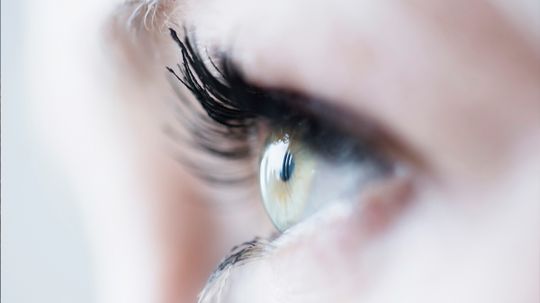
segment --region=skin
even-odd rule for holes
[[[162,69],[179,61],[177,46],[169,39],[167,27],[193,26],[200,46],[229,52],[250,81],[266,87],[279,87],[321,97],[329,102],[377,122],[413,153],[415,161],[403,158],[411,173],[400,179],[387,181],[354,198],[353,208],[332,207],[298,225],[273,241],[272,245],[261,243],[255,259],[232,267],[205,287],[201,302],[301,302],[539,302],[540,290],[540,51],[539,32],[526,9],[528,1],[517,2],[513,10],[495,1],[325,1],[301,1],[188,0],[142,2],[123,6],[108,25],[120,63],[132,75],[123,81],[142,108],[153,108],[148,99],[174,98]],[[159,288],[163,302],[193,302],[220,258],[234,245],[273,232],[261,206],[254,195],[245,205],[212,207],[207,205],[227,199],[163,157],[156,147],[145,154],[151,161],[148,184],[157,192],[157,227],[162,271]],[[157,116],[168,116],[166,108]]]

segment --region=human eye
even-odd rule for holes
[[[283,231],[320,210],[329,203],[350,203],[371,183],[392,175],[394,168],[392,162],[366,142],[359,142],[338,131],[333,130],[329,125],[318,125],[319,121],[312,121],[296,118],[292,124],[286,127],[280,126],[272,127],[266,140],[260,162],[259,171],[259,181],[262,201],[269,216],[278,230]]]
[[[353,205],[364,191],[372,185],[403,175],[404,167],[401,158],[395,156],[395,142],[376,125],[367,119],[354,116],[342,109],[329,106],[322,100],[286,89],[261,87],[246,80],[232,61],[226,55],[218,56],[217,60],[203,57],[197,46],[187,35],[182,39],[171,29],[172,38],[179,44],[182,61],[175,69],[168,67],[169,72],[189,91],[202,107],[194,121],[182,116],[183,126],[190,130],[189,139],[198,150],[204,149],[205,153],[191,152],[189,165],[202,177],[213,183],[241,186],[247,183],[257,184],[260,199],[268,216],[278,231],[282,232],[314,215],[330,205]],[[181,96],[184,106],[192,110],[191,104],[186,104],[185,96]],[[227,167],[213,160],[228,162]],[[355,125],[343,123],[353,121]]]

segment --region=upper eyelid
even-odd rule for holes
[[[221,68],[217,66],[212,58],[208,60],[218,74],[222,76],[222,82],[212,75],[198,51],[192,45],[190,38],[186,36],[184,43],[180,40],[175,31],[171,28],[171,35],[176,43],[180,46],[184,62],[182,66],[179,65],[180,72],[184,75],[184,79],[178,76],[174,70],[169,67],[167,69],[193,93],[198,94],[197,90],[206,89],[218,100],[212,105],[221,106],[227,119],[246,118],[252,118],[256,116],[265,117],[272,121],[283,119],[293,112],[329,122],[350,133],[366,138],[370,135],[377,132],[377,127],[367,118],[354,114],[349,110],[340,108],[329,102],[301,93],[279,88],[266,88],[251,84],[241,73],[238,68],[227,56],[223,56]],[[233,89],[240,85],[241,87],[236,89],[244,94],[244,98],[237,98],[233,100],[228,100],[225,91],[228,84]],[[213,115],[212,108],[205,107],[209,115]],[[217,119],[219,123],[231,126],[228,122]],[[203,106],[208,106],[207,102],[199,100]]]
[[[204,61],[197,47],[192,46],[189,36],[185,36],[184,42],[178,37],[175,31],[171,28],[171,36],[181,49],[183,61],[183,65],[177,65],[184,76],[183,80],[171,68],[167,69],[195,95],[210,117],[228,128],[239,128],[240,134],[242,128],[256,127],[256,118],[265,118],[270,122],[274,122],[278,125],[283,124],[291,114],[296,114],[302,117],[310,117],[318,121],[322,121],[336,130],[355,138],[393,157],[401,158],[415,166],[420,167],[424,166],[417,154],[400,141],[374,119],[366,117],[346,108],[339,107],[335,103],[313,97],[303,93],[277,88],[265,88],[251,83],[246,79],[235,64],[224,53],[220,58],[220,68],[210,57]],[[209,67],[214,67],[217,73],[211,73]],[[241,139],[247,139],[247,134],[240,135]]]

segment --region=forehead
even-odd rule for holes
[[[296,0],[251,1],[243,0],[210,0],[187,2],[185,21],[195,29],[198,41],[206,47],[214,47],[229,53],[251,80],[263,85],[294,89],[321,97],[376,119],[424,154],[431,155],[433,163],[445,163],[451,169],[466,169],[496,150],[503,152],[506,147],[523,132],[538,126],[540,119],[540,93],[537,85],[540,81],[540,63],[538,49],[497,6],[485,1],[435,1],[413,0],[408,1]]]

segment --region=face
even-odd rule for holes
[[[170,105],[159,107],[157,124],[166,124],[167,141],[174,152],[172,157],[160,155],[152,170],[163,202],[159,205],[166,301],[194,301],[196,294],[202,302],[539,302],[540,288],[540,31],[526,1],[510,5],[497,1],[301,1],[208,0],[204,1],[155,1],[125,5],[112,24],[115,41],[119,41],[121,59],[129,63],[133,76],[126,80],[135,91]],[[170,158],[178,159],[183,165],[173,165]],[[157,107],[147,102],[142,107]]]

